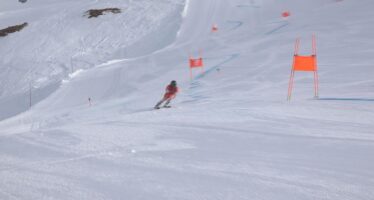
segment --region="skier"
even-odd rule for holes
[[[169,108],[170,106],[168,105],[172,99],[174,99],[179,90],[177,86],[177,83],[174,79],[166,88],[166,92],[162,100],[158,102],[154,108],[156,109],[160,109],[161,104],[165,102],[166,100],[166,102],[163,107]]]

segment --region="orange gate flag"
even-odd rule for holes
[[[316,61],[316,57],[315,55],[307,56],[303,56],[295,55],[294,58],[294,71],[316,71],[317,69]]]
[[[300,39],[297,39],[295,45],[295,51],[293,60],[293,64],[290,77],[288,91],[288,96],[287,101],[291,100],[292,91],[293,87],[295,71],[299,71],[314,72],[314,84],[315,98],[318,98],[319,83],[318,76],[317,60],[316,49],[316,40],[315,35],[313,35],[312,40],[312,48],[313,54],[309,56],[302,56],[298,55],[299,51],[299,49]]]
[[[213,24],[212,28],[211,29],[212,32],[217,32],[218,31],[218,27],[217,24]]]
[[[203,59],[201,55],[200,54],[199,58],[192,58],[190,55],[189,61],[190,77],[191,81],[193,77],[192,73],[192,69],[195,68],[202,68],[202,69],[204,73],[204,68]]]
[[[285,11],[282,13],[282,17],[286,18],[290,16],[291,15],[289,11]]]
[[[204,67],[203,66],[203,60],[202,58],[194,59],[190,57],[189,61],[190,63],[190,68]]]

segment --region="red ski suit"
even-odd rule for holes
[[[177,86],[168,85],[166,88],[166,93],[164,95],[164,99],[171,99],[175,98],[176,94],[177,94],[179,89],[178,88]]]

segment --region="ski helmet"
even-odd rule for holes
[[[178,83],[174,80],[172,80],[170,84],[174,86],[178,85],[176,84]]]

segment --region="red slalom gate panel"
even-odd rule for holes
[[[286,18],[290,16],[292,14],[288,11],[285,11],[282,13],[282,17]]]
[[[291,71],[290,80],[289,79],[288,95],[287,100],[291,100],[292,91],[294,82],[295,71],[312,72],[314,73],[314,84],[315,98],[318,98],[319,83],[318,76],[317,60],[316,49],[316,39],[314,35],[313,34],[312,41],[312,55],[308,56],[301,56],[297,53],[299,53],[299,49],[300,39],[297,39],[295,43],[295,51],[293,59],[293,63]]]
[[[189,59],[190,67],[190,68],[194,68],[203,67],[203,59],[201,58],[196,59],[192,58]]]
[[[218,27],[215,23],[212,27],[211,31],[213,32],[217,32],[218,31]]]
[[[316,61],[316,57],[315,55],[307,56],[303,56],[295,55],[294,58],[294,71],[316,71],[317,69]]]
[[[190,57],[189,60],[190,77],[191,81],[193,79],[192,70],[194,68],[201,68],[204,72],[204,68],[203,59],[200,55],[200,57],[195,59],[195,58]]]

